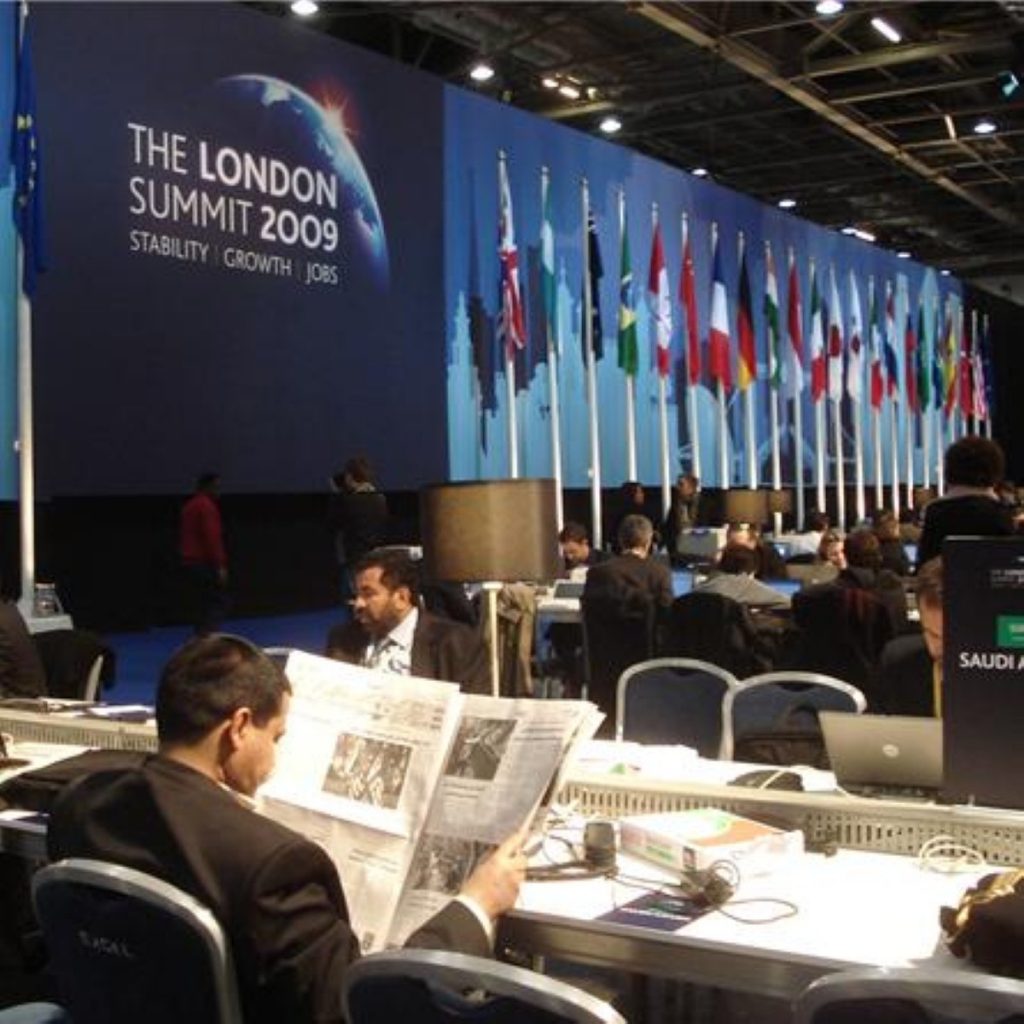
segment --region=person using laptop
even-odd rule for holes
[[[758,564],[757,551],[741,543],[731,543],[725,547],[717,565],[717,573],[694,587],[694,592],[719,594],[751,607],[780,610],[790,608],[790,597],[756,578]]]
[[[592,547],[587,529],[583,524],[575,521],[566,521],[558,536],[566,575],[572,575],[575,570],[585,570],[591,566],[607,559],[607,554]]]
[[[923,565],[916,576],[916,595],[922,633],[897,637],[888,643],[882,652],[878,681],[867,693],[870,710],[887,714],[942,717],[943,601],[943,564],[940,556]]]

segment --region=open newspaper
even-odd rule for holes
[[[602,716],[592,704],[579,701],[515,700],[462,694],[454,684],[390,675],[298,652],[290,656],[286,671],[294,689],[287,731],[279,746],[277,770],[260,793],[263,812],[320,843],[337,865],[345,890],[352,925],[365,953],[402,943],[457,893],[479,859],[510,834],[531,821],[548,794],[554,792],[569,747],[592,736]]]

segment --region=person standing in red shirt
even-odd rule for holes
[[[183,504],[180,521],[179,549],[189,600],[189,614],[197,635],[204,635],[217,630],[226,615],[228,571],[222,521],[218,498],[220,479],[217,473],[204,473],[198,478],[194,494]]]

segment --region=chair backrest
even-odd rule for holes
[[[584,649],[584,664],[588,698],[610,717],[614,712],[617,683],[622,672],[630,666],[649,659],[653,656],[656,609],[652,599],[641,602],[636,594],[632,605],[627,608],[618,606],[614,601],[591,598],[585,594],[581,601]]]
[[[42,868],[33,878],[33,896],[62,1003],[77,1024],[169,1024],[185,1021],[242,1024],[235,976],[227,940],[212,913],[197,900],[169,884],[133,869],[94,860],[70,859]]]
[[[768,660],[759,654],[760,642],[749,612],[740,602],[721,594],[705,592],[698,589],[675,599],[671,606],[658,653],[665,656],[691,658],[719,666],[738,678],[771,666]]]
[[[794,1008],[794,1024],[853,1024],[868,1020],[874,1024],[950,1024],[992,1024],[1024,1021],[1024,982],[958,970],[873,968],[839,972],[817,979],[797,998]]]
[[[723,712],[725,697],[739,685],[734,676],[720,667],[694,659],[666,658],[642,662],[624,671],[618,682],[616,709],[616,738],[648,743],[679,744],[695,747],[702,757],[729,759],[733,750],[731,730]]]
[[[746,735],[753,732],[764,733],[776,728],[791,728],[800,723],[801,714],[812,719],[811,725],[816,728],[817,712],[828,710],[862,713],[866,708],[866,698],[857,687],[826,675],[808,672],[783,671],[763,674],[740,680],[737,687],[726,694],[724,702],[724,715],[731,728],[734,746]]]
[[[626,1024],[623,1018],[608,1004],[572,986],[526,969],[460,953],[404,949],[374,954],[357,961],[348,968],[343,979],[343,1008],[348,1024],[375,1024],[404,1021],[414,1024],[485,1024]]]

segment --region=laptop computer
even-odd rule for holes
[[[688,593],[692,590],[694,583],[694,572],[689,569],[672,569],[672,587],[674,596],[679,597]]]
[[[559,579],[554,582],[553,590],[551,596],[555,599],[581,599],[585,585],[585,580]]]
[[[943,785],[943,727],[941,719],[927,717],[893,716],[822,711],[819,719],[830,763],[840,785],[845,788],[870,787],[938,791]]]

